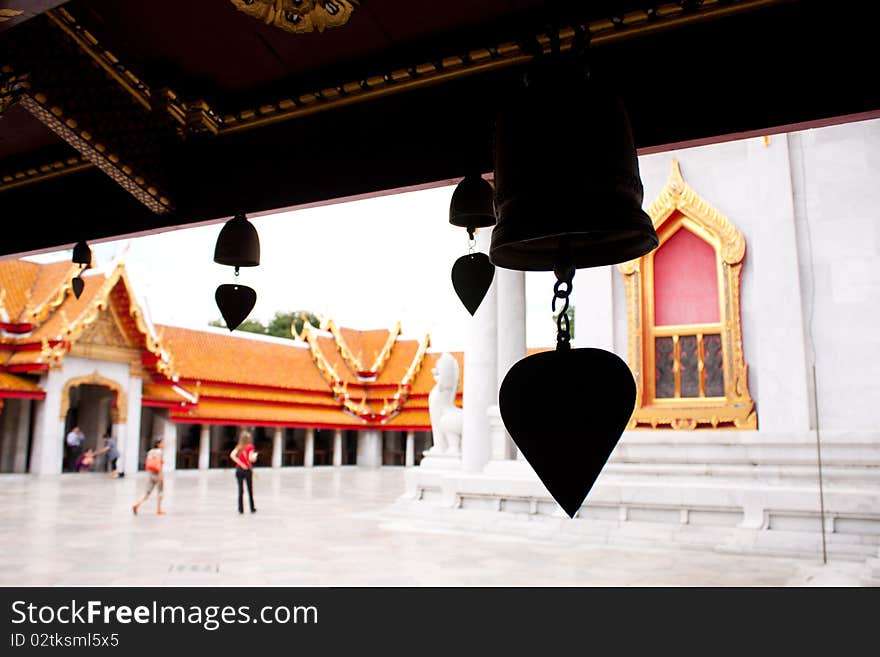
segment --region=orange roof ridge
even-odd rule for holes
[[[52,312],[61,306],[72,288],[73,278],[80,273],[79,265],[72,262],[60,261],[40,265],[31,287],[26,293],[26,302],[19,316],[19,320],[38,326],[44,322]],[[47,288],[41,298],[36,298],[39,292],[42,292],[41,287]],[[53,273],[55,278],[60,280],[52,280]]]

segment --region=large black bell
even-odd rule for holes
[[[494,200],[494,191],[490,183],[478,175],[468,175],[463,178],[454,191],[450,204],[449,221],[453,225],[470,229],[491,226],[495,225],[496,221],[493,204]]]
[[[260,262],[260,246],[259,237],[255,228],[247,219],[244,214],[237,214],[224,225],[217,239],[214,256],[214,261],[220,264],[238,267],[247,267],[258,266]]]
[[[643,191],[630,124],[621,101],[595,81],[577,60],[553,59],[536,63],[526,78],[526,83],[497,119],[495,141],[495,206],[498,221],[492,236],[490,257],[495,266],[524,271],[554,270],[563,244],[575,268],[609,265],[637,258],[657,247],[658,238],[649,217],[642,210]]]

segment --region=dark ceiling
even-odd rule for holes
[[[880,86],[876,82],[876,7],[804,0],[686,0],[682,2],[540,2],[533,0],[413,2],[366,0],[355,6],[349,23],[320,33],[294,34],[240,12],[230,0],[74,0],[48,12],[0,24],[0,198],[5,216],[24,217],[40,229],[5,235],[0,255],[11,255],[226,217],[237,211],[260,212],[451,179],[472,171],[491,171],[493,121],[536,49],[548,49],[547,34],[558,31],[565,50],[575,27],[591,31],[591,68],[617,90],[629,110],[637,145],[644,150],[744,133],[879,114]],[[288,6],[295,0],[270,0]]]

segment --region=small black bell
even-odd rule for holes
[[[452,281],[455,292],[469,313],[473,316],[481,304],[493,281],[495,268],[484,253],[474,253],[476,229],[495,225],[494,200],[494,192],[491,184],[480,176],[475,174],[469,174],[463,178],[454,191],[450,204],[449,220],[452,225],[466,228],[469,236],[469,253],[457,259],[452,268]]]
[[[72,258],[72,262],[80,265],[84,267],[87,267],[91,265],[92,257],[91,249],[85,241],[81,241],[76,243],[73,249]]]
[[[258,266],[260,262],[260,244],[258,234],[255,228],[243,214],[237,214],[224,225],[217,239],[214,256],[214,261],[220,264],[237,267],[249,267]]]
[[[495,266],[526,271],[551,271],[558,264],[560,247],[565,244],[574,267],[580,268],[614,264],[639,257],[657,247],[659,241],[650,219],[641,208],[643,193],[635,147],[628,118],[620,100],[591,79],[585,67],[577,58],[536,62],[523,87],[497,120],[495,144],[495,205],[498,223],[492,234],[490,257]]]
[[[466,175],[455,189],[450,203],[449,220],[452,225],[471,229],[496,225],[496,221],[493,204],[494,200],[494,191],[490,183],[478,175]]]

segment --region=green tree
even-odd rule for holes
[[[291,329],[292,324],[297,332],[297,335],[301,333],[306,322],[316,328],[320,327],[321,321],[317,314],[307,310],[298,310],[284,313],[278,311],[268,325],[268,332],[272,335],[278,335],[283,337],[292,338]]]
[[[305,322],[307,322],[316,328],[320,327],[321,321],[317,314],[306,310],[296,311],[277,311],[269,322],[265,325],[258,320],[252,319],[247,319],[239,326],[238,330],[284,338],[293,339],[291,331],[291,324],[296,327],[297,334],[301,333]],[[225,322],[220,318],[209,322],[210,326],[226,328]]]
[[[259,320],[251,319],[247,319],[236,329],[243,331],[260,334],[267,334],[267,328]],[[227,328],[226,323],[221,319],[217,319],[209,322],[208,324],[214,327]]]

